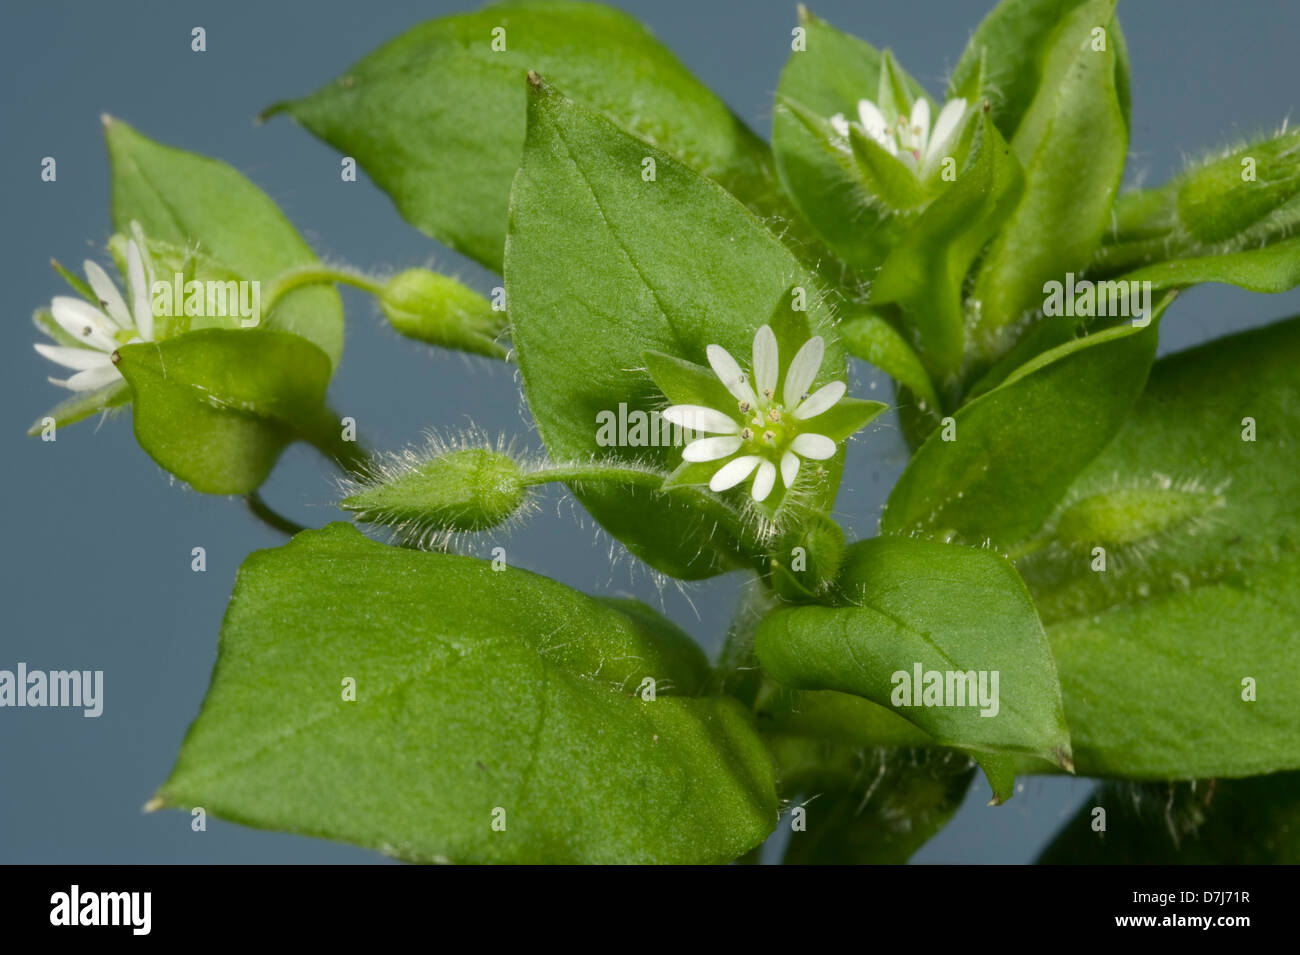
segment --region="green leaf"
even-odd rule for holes
[[[793,830],[783,860],[785,864],[851,865],[904,863],[948,822],[961,803],[975,772],[969,756],[948,751],[865,750],[796,737],[776,737],[767,741],[780,770],[783,792],[803,806],[805,828]]]
[[[285,332],[257,329],[239,331],[204,329],[160,342],[126,345],[117,352],[118,367],[133,391],[133,426],[138,443],[158,464],[202,493],[239,494],[254,491],[269,474],[285,445],[320,418],[330,373],[329,359],[308,340]]]
[[[1119,326],[1062,345],[1025,364],[999,386],[969,402],[952,416],[951,425],[935,430],[917,452],[892,492],[881,520],[882,534],[925,534],[977,545],[986,541],[1004,551],[1039,530],[1077,475],[1116,434],[1140,393],[1155,354],[1158,323],[1154,318],[1148,327]]]
[[[509,192],[525,137],[525,73],[532,69],[564,88],[571,96],[719,183],[764,215],[790,219],[792,211],[780,193],[768,147],[643,26],[621,11],[589,2],[508,3],[419,24],[365,57],[337,79],[308,96],[271,107],[264,115],[286,112],[314,134],[358,162],[395,203],[403,217],[424,232],[496,271],[502,269]],[[494,50],[494,31],[500,29],[505,50]]]
[[[1070,767],[1070,747],[1053,660],[1032,601],[1009,561],[987,551],[904,538],[874,538],[850,547],[840,579],[845,606],[788,608],[769,614],[758,630],[755,645],[760,662],[776,680],[797,689],[827,689],[856,694],[892,709],[943,744],[970,750],[1036,755]],[[980,679],[981,695],[973,703],[966,695]],[[923,693],[933,693],[933,673],[939,674],[938,702]]]
[[[885,372],[914,393],[931,409],[940,409],[941,405],[928,375],[916,352],[891,324],[878,314],[868,313],[845,321],[839,328],[846,347],[852,354]]]
[[[202,804],[210,813],[245,824],[347,841],[411,861],[550,863],[726,862],[758,844],[776,823],[777,809],[771,762],[744,711],[733,699],[678,696],[704,680],[698,651],[684,653],[679,640],[661,641],[640,607],[629,615],[543,577],[459,556],[426,554],[378,545],[344,524],[299,534],[288,546],[254,554],[242,565],[224,622],[212,684],[157,803],[184,808]],[[402,626],[374,612],[375,606],[396,609]],[[654,700],[645,699],[645,679],[658,681]],[[356,700],[345,699],[350,679]],[[506,828],[493,830],[494,813]]]
[[[775,752],[774,740],[800,738],[836,749],[845,748],[855,752],[874,747],[929,749],[941,747],[934,738],[887,706],[879,705],[859,696],[830,690],[794,690],[764,678],[755,696],[754,709],[759,728]],[[972,755],[984,771],[993,793],[991,804],[1000,804],[1013,797],[1017,763],[1022,761],[1031,771],[1055,770],[1052,764],[989,751],[972,751]]]
[[[1300,238],[1293,238],[1260,248],[1237,252],[1165,261],[1138,269],[1123,276],[1121,280],[1131,282],[1151,282],[1153,292],[1205,283],[1231,284],[1257,293],[1281,293],[1300,285]]]
[[[648,351],[704,367],[707,345],[718,343],[747,364],[756,330],[790,302],[792,286],[805,289],[807,311],[800,314],[804,327],[824,336],[828,345],[818,384],[844,378],[845,354],[834,333],[824,291],[810,272],[730,194],[685,166],[540,83],[532,88],[528,138],[513,193],[506,271],[506,287],[519,362],[530,407],[553,460],[586,460],[593,455],[647,463],[669,472],[680,462],[680,446],[601,447],[597,416],[653,412],[665,407],[665,394],[645,370]],[[677,577],[698,578],[740,565],[752,557],[753,526],[743,525],[734,507],[706,490],[675,490],[671,495],[631,496],[626,490],[586,486],[574,491],[605,529],[658,569]],[[811,502],[829,508],[838,480],[838,455]],[[645,156],[656,159],[656,180],[646,182],[640,173]],[[782,361],[794,356],[782,346]]]
[[[116,229],[129,234],[131,221],[138,221],[149,238],[182,248],[200,248],[205,262],[218,268],[214,275],[201,266],[194,279],[226,279],[233,273],[249,281],[268,283],[286,269],[318,263],[316,256],[272,201],[243,175],[224,163],[152,141],[119,120],[105,117],[105,134],[112,171],[112,213]],[[297,334],[317,346],[329,357],[331,367],[336,366],[343,349],[343,311],[338,293],[330,287],[315,286],[290,292],[262,321],[262,327]],[[155,275],[157,281],[171,281],[171,276]]]
[[[799,14],[807,48],[792,51],[780,78],[773,121],[773,148],[782,183],[801,213],[823,238],[852,268],[865,272],[877,266],[895,238],[898,224],[878,199],[880,185],[865,176],[863,169],[829,125],[829,118],[839,112],[851,119],[858,116],[858,100],[878,96],[881,80],[882,55],[869,44],[836,29],[801,7]],[[913,98],[927,95],[918,83],[902,74],[895,63],[895,77]],[[906,173],[902,165],[888,156],[893,166]]]
[[[1106,785],[1099,787],[1038,857],[1037,864],[1104,865],[1300,865],[1300,773],[1281,773],[1244,779],[1199,781],[1190,784]],[[1094,830],[1096,808],[1105,810],[1105,831]]]
[[[1239,240],[1244,234],[1268,225],[1268,218],[1300,194],[1300,129],[1249,144],[1215,160],[1193,167],[1178,177],[1177,210],[1178,222],[1197,242],[1208,245]]]
[[[1001,0],[977,27],[951,76],[948,97],[962,96],[972,102],[979,98],[990,99],[994,121],[1005,137],[1012,137],[1045,83],[1046,53],[1054,33],[1064,18],[1079,7],[1086,0]],[[1116,47],[1116,86],[1122,111],[1127,121],[1129,110],[1129,66],[1119,26],[1116,20],[1110,26],[1108,38]]]
[[[1300,737],[1295,730],[1295,689],[1300,683],[1300,588],[1300,479],[1294,451],[1300,441],[1300,398],[1295,371],[1300,358],[1300,318],[1216,341],[1157,362],[1146,391],[1113,442],[1074,480],[1052,518],[1019,564],[1048,630],[1058,666],[1079,769],[1083,773],[1153,779],[1239,776],[1300,768]],[[1255,681],[1255,701],[1243,700],[1247,678]],[[1105,571],[1095,570],[1098,546],[1105,550]]]
[[[870,400],[851,398],[843,398],[831,408],[821,414],[806,420],[806,425],[809,430],[840,442],[859,431],[886,410],[888,406],[881,402]]]
[[[864,133],[856,125],[850,127],[849,142],[860,171],[871,192],[872,197],[894,211],[908,211],[922,205],[926,198],[926,192],[915,174],[882,146]]]
[[[918,339],[918,350],[932,379],[946,385],[961,367],[964,347],[965,308],[962,297],[963,285],[971,265],[1015,206],[1024,184],[1021,166],[985,112],[979,122],[980,132],[967,168],[929,205],[884,262],[872,287],[872,304],[898,304]]]
[[[1137,266],[1150,266],[1182,260],[1199,260],[1232,253],[1263,251],[1293,235],[1300,220],[1300,131],[1287,132],[1285,126],[1273,137],[1259,139],[1192,166],[1161,187],[1124,194],[1117,202],[1114,218],[1090,271],[1106,278]],[[1186,268],[1192,272],[1203,265],[1196,261]],[[1249,274],[1252,259],[1242,257]]]
[[[643,355],[647,371],[664,396],[673,404],[690,404],[719,409],[726,409],[738,403],[712,369],[663,353],[651,351]]]
[[[38,436],[44,429],[45,418],[53,419],[56,428],[75,423],[101,411],[119,407],[131,400],[131,391],[125,381],[120,380],[89,392],[78,392],[58,403],[30,426],[27,432],[28,436]]]
[[[1063,280],[1066,272],[1081,271],[1089,263],[1107,228],[1123,168],[1129,138],[1117,80],[1119,46],[1112,41],[1114,0],[1088,0],[1068,14],[1050,39],[1040,86],[1010,142],[1026,173],[1023,197],[988,254],[978,276],[973,295],[980,306],[974,334],[981,353],[992,358],[1007,350],[1023,316],[1043,306],[1044,282]],[[1105,52],[1094,49],[1094,29],[1108,29]]]

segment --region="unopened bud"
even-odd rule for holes
[[[1213,243],[1230,240],[1264,220],[1270,213],[1300,193],[1300,129],[1237,151],[1221,159],[1196,168],[1186,173],[1177,198],[1179,218],[1190,233],[1202,242]]]
[[[384,285],[380,295],[381,307],[395,329],[404,335],[434,345],[500,358],[506,356],[506,350],[496,340],[504,328],[504,313],[495,311],[487,299],[453,279],[424,269],[408,269],[395,276]]]
[[[525,503],[527,490],[519,464],[507,454],[488,449],[468,448],[450,451],[422,461],[404,463],[381,471],[374,481],[342,501],[339,506],[355,513],[359,521],[392,527],[408,535],[424,538],[443,532],[476,531],[495,527],[513,517]]]

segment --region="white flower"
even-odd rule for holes
[[[738,401],[734,412],[685,403],[668,407],[663,414],[667,420],[684,428],[713,435],[692,441],[683,450],[684,462],[720,462],[708,485],[716,493],[732,488],[753,475],[752,499],[763,502],[774,488],[778,472],[786,489],[792,487],[800,469],[800,459],[823,460],[834,456],[838,442],[810,429],[815,419],[840,401],[847,389],[844,382],[834,381],[808,394],[824,357],[824,341],[820,336],[809,339],[794,356],[778,393],[779,357],[776,336],[768,324],[759,328],[753,342],[753,384],[733,356],[715,343],[707,347],[708,362],[721,382]]]
[[[81,298],[57,295],[52,301],[51,314],[60,327],[80,344],[73,346],[38,343],[33,347],[43,356],[76,372],[66,379],[49,378],[51,382],[76,392],[86,392],[106,386],[122,378],[111,357],[121,345],[153,340],[154,328],[150,296],[153,272],[146,252],[133,238],[127,245],[127,290],[130,306],[106,272],[94,262],[86,260],[84,269],[90,287],[99,301],[98,308]]]
[[[932,129],[930,122],[930,108],[927,100],[921,96],[913,105],[910,116],[899,115],[891,122],[873,101],[861,98],[858,104],[859,124],[862,131],[915,173],[924,177],[941,161],[965,120],[967,103],[964,97],[950,100],[942,107]],[[842,113],[830,117],[831,125],[839,136],[848,138],[851,124]]]

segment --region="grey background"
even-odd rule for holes
[[[54,368],[32,351],[31,310],[65,289],[46,263],[53,256],[78,272],[83,257],[99,257],[109,233],[107,167],[97,116],[111,111],[153,138],[231,162],[270,194],[323,257],[373,271],[430,263],[487,291],[494,279],[413,230],[369,182],[340,183],[337,155],[285,120],[254,128],[251,117],[271,101],[309,92],[409,25],[459,9],[453,2],[6,3],[3,8],[0,177],[3,332],[0,416],[4,461],[1,667],[104,669],[106,708],[99,720],[56,709],[0,709],[0,862],[372,862],[380,858],[361,849],[210,821],[206,833],[193,833],[184,813],[141,814],[141,807],[165,776],[208,684],[222,614],[237,565],[249,551],[281,542],[232,500],[202,496],[176,485],[134,444],[128,416],[63,429],[54,444],[23,437],[27,426],[62,396],[45,378]],[[1129,179],[1160,183],[1188,157],[1276,126],[1297,104],[1294,40],[1300,33],[1300,7],[1290,0],[1237,3],[1129,0],[1120,7],[1133,62],[1133,137]],[[508,366],[418,347],[386,329],[366,296],[347,291],[347,352],[331,390],[334,405],[357,420],[371,446],[391,449],[419,440],[424,428],[474,425],[536,443]],[[795,19],[793,1],[620,0],[764,136],[770,129],[770,103]],[[608,540],[566,499],[552,492],[542,513],[506,543],[513,564],[548,573],[578,588],[636,595],[661,607],[710,649],[715,648],[739,587],[735,576],[688,588],[662,587],[626,556],[610,566]],[[1087,781],[1027,779],[1009,805],[992,810],[982,776],[955,821],[916,857],[925,862],[1027,862],[1091,789]],[[821,0],[812,9],[839,27],[893,51],[936,94],[986,5],[952,0],[873,3]],[[1164,352],[1296,312],[1297,294],[1268,298],[1215,286],[1191,291],[1173,308],[1162,331]],[[906,457],[891,421],[853,446],[840,501],[841,514],[858,536],[873,534],[880,506]],[[332,476],[309,448],[292,447],[264,491],[270,502],[305,523],[319,525],[335,517]],[[884,391],[884,381],[858,364],[854,392]],[[208,52],[190,52],[190,28],[207,28]],[[190,549],[207,548],[208,572],[190,572]],[[43,156],[57,157],[57,183],[38,178]]]

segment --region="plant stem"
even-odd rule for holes
[[[245,501],[250,512],[266,525],[289,536],[292,536],[308,528],[285,517],[274,510],[268,505],[259,492],[255,491],[245,496]]]
[[[382,284],[357,271],[333,268],[325,265],[310,265],[288,270],[273,280],[263,298],[262,307],[265,313],[269,314],[283,297],[289,293],[304,286],[339,283],[358,288],[377,297],[382,293],[383,288]]]
[[[661,487],[666,475],[659,472],[610,465],[593,464],[560,466],[545,469],[524,475],[519,482],[525,486],[533,486],[545,483],[564,481],[586,482],[591,481],[610,482],[657,488]]]

